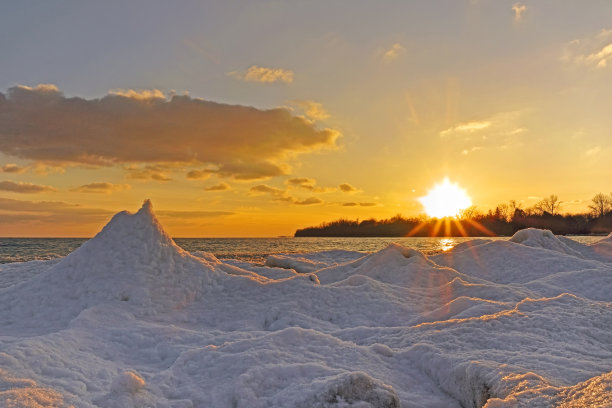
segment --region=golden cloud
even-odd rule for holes
[[[0,93],[0,152],[10,156],[50,164],[69,164],[107,166],[119,164],[183,163],[192,165],[203,164],[215,167],[221,176],[247,180],[286,174],[287,166],[284,162],[294,155],[324,148],[335,148],[339,132],[332,129],[317,129],[309,120],[291,115],[289,110],[281,108],[262,110],[246,106],[222,104],[182,95],[160,98],[157,91],[117,91],[99,99],[67,98],[53,85],[40,85],[33,88],[21,86],[10,88],[6,95]],[[134,171],[130,175],[135,178],[169,179],[168,175]]]
[[[307,117],[312,120],[323,120],[329,118],[330,114],[324,109],[321,103],[316,102],[308,100],[294,100],[289,102],[302,109]]]
[[[228,74],[229,76],[246,81],[255,82],[270,83],[277,82],[292,83],[294,78],[294,73],[293,71],[280,68],[271,68],[252,65],[244,74],[237,71],[233,71]]]
[[[131,188],[131,186],[127,184],[115,184],[108,182],[96,182],[77,187],[71,190],[75,192],[92,193],[112,194],[114,192],[120,191],[127,190]]]
[[[26,182],[1,181],[0,184],[0,190],[18,193],[24,193],[28,194],[32,193],[51,192],[58,191],[54,187],[42,185],[38,185]]]

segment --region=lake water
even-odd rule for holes
[[[282,253],[301,253],[340,249],[370,253],[383,249],[391,243],[396,243],[419,250],[427,254],[432,254],[446,251],[459,243],[479,238],[474,237],[432,238],[428,237],[364,238],[359,237],[343,238],[336,238],[284,237],[282,238],[178,238],[174,241],[184,249],[191,252],[196,251],[203,251],[212,253],[221,259],[237,259],[257,263],[263,263],[267,255]],[[65,256],[76,249],[88,239],[81,238],[0,238],[0,263],[20,262],[35,260],[47,260]],[[570,236],[576,241],[587,244],[600,240],[602,236]],[[486,237],[482,239],[509,239],[506,237]]]

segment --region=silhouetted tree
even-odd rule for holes
[[[553,216],[559,211],[561,203],[559,200],[557,195],[552,194],[547,198],[540,200],[540,201],[533,207],[543,215],[547,213]]]
[[[609,196],[602,193],[598,193],[593,197],[592,202],[593,203],[588,206],[592,212],[595,217],[602,217],[612,211],[612,194]]]

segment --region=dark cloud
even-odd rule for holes
[[[208,218],[213,217],[233,215],[233,212],[223,211],[190,211],[168,210],[156,210],[156,215],[163,217],[168,217],[185,219],[189,219]]]
[[[307,190],[314,190],[315,188],[316,181],[314,179],[303,177],[299,177],[297,178],[292,178],[288,180],[287,181],[288,184],[294,186],[306,189]]]
[[[370,207],[378,205],[376,204],[378,203],[368,202],[358,202],[360,203],[354,202],[345,202],[347,203],[342,203],[342,206],[349,207],[361,206],[362,207]]]
[[[285,190],[280,189],[263,184],[259,185],[257,185],[250,188],[249,192],[253,194],[264,193],[266,193],[274,195],[283,195],[285,194]]]
[[[324,202],[320,199],[316,197],[310,197],[303,200],[296,200],[295,199],[294,204],[301,205],[307,205],[320,204]]]
[[[172,166],[156,165],[146,165],[144,166],[133,165],[125,167],[125,169],[127,172],[127,178],[135,180],[150,180],[164,182],[173,180],[167,174],[167,172],[172,171]]]
[[[196,180],[208,179],[214,171],[213,171],[206,169],[204,170],[192,170],[187,173],[186,176],[187,179]]]
[[[92,193],[97,193],[110,194],[114,192],[130,189],[132,187],[127,184],[115,184],[108,182],[96,182],[80,186],[71,190],[75,192]]]
[[[26,167],[21,167],[15,164],[10,163],[3,165],[0,169],[0,171],[7,173],[13,173],[20,174],[25,172],[29,169]]]
[[[0,190],[5,191],[20,193],[30,193],[51,192],[58,190],[50,186],[40,185],[24,182],[0,181]]]
[[[349,193],[358,191],[358,189],[347,183],[343,183],[338,186],[341,191]]]
[[[214,185],[205,187],[204,190],[205,191],[211,192],[216,191],[226,191],[231,189],[230,185],[222,182],[223,183],[221,183]]]
[[[322,200],[316,197],[310,197],[301,200],[297,198],[291,196],[287,194],[285,190],[273,187],[263,184],[252,187],[249,191],[250,194],[269,194],[273,196],[276,201],[282,201],[293,204],[300,205],[304,205],[319,204],[323,202]]]
[[[10,88],[6,95],[0,94],[0,152],[14,157],[47,163],[82,164],[93,165],[173,163],[205,164],[215,166],[219,175],[248,180],[286,174],[283,162],[293,155],[322,148],[334,148],[339,132],[329,129],[318,129],[307,120],[292,115],[289,110],[281,108],[262,110],[251,107],[216,103],[183,95],[175,95],[168,99],[161,96],[159,91],[138,92],[129,90],[111,94],[99,99],[67,98],[54,85],[40,85],[34,88],[21,86]],[[167,176],[159,174],[150,178]]]
[[[79,205],[58,201],[31,201],[0,198],[0,224],[18,224],[26,222],[47,223],[77,224],[94,222],[99,223],[108,219],[113,213],[112,211],[100,209],[90,208]]]

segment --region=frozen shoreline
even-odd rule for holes
[[[464,243],[445,253],[429,257],[418,251],[395,244],[370,255],[347,251],[274,256],[263,267],[237,261],[221,261],[207,253],[190,254],[174,244],[158,223],[147,201],[138,213],[119,212],[97,236],[60,261],[40,261],[0,265],[0,403],[23,407],[298,407],[475,407],[556,406],[562,403],[602,407],[612,396],[612,235],[588,246],[539,230],[521,230],[509,241],[476,240]]]

